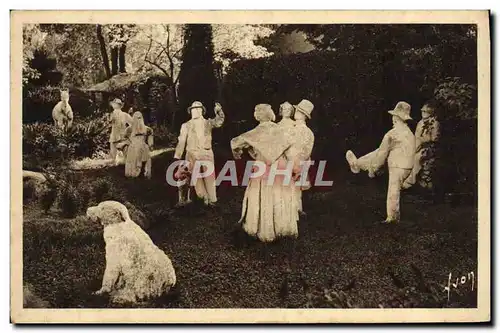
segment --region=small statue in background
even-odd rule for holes
[[[403,186],[405,189],[409,188],[418,182],[418,185],[423,188],[429,190],[433,190],[434,186],[432,177],[435,164],[436,146],[439,139],[440,129],[440,125],[435,115],[437,104],[433,101],[429,101],[421,109],[422,115],[422,119],[418,122],[415,133],[416,145],[416,151],[413,169],[410,175],[406,180]]]
[[[149,127],[145,125],[142,113],[137,111],[133,114],[132,123],[126,130],[123,150],[125,157],[125,177],[138,177],[140,174],[142,169],[144,168],[144,176],[149,179],[151,178],[151,168],[152,164],[150,152],[153,148],[154,137],[153,136],[153,130]]]
[[[71,107],[69,103],[69,90],[65,89],[60,90],[60,100],[53,109],[52,114],[55,126],[61,130],[66,131],[72,127],[73,119],[73,112]]]
[[[118,150],[124,145],[122,141],[125,139],[125,134],[127,127],[132,124],[132,117],[128,114],[126,112],[122,111],[123,103],[120,99],[117,98],[110,102],[110,104],[113,109],[110,117],[111,123],[111,131],[109,140],[110,146],[110,157],[114,164],[118,164],[117,156],[118,154]]]

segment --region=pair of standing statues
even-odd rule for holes
[[[353,173],[358,173],[362,170],[367,171],[370,178],[375,177],[377,171],[387,162],[389,171],[389,176],[386,205],[387,217],[382,223],[395,223],[400,221],[400,194],[402,189],[410,188],[418,181],[419,185],[428,189],[432,189],[432,171],[434,167],[436,143],[439,136],[439,124],[435,116],[436,105],[432,101],[425,104],[422,109],[422,119],[417,125],[415,136],[407,125],[407,121],[412,120],[410,116],[411,106],[405,102],[399,102],[393,110],[387,112],[392,115],[393,128],[386,133],[378,149],[371,152],[359,158],[350,150],[346,152],[346,159]]]
[[[115,99],[109,103],[113,109],[110,116],[111,124],[111,132],[109,140],[110,146],[110,156],[112,161],[118,165],[118,152],[122,151],[125,161],[125,176],[135,178],[142,174],[147,178],[151,178],[151,170],[152,164],[150,152],[153,148],[154,138],[152,129],[145,125],[142,112],[135,112],[132,117],[127,113],[122,111],[123,103],[120,99]]]

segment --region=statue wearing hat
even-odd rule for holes
[[[295,111],[294,113],[295,123],[294,132],[293,130],[294,143],[287,154],[287,158],[294,161],[294,171],[296,175],[300,175],[302,167],[301,163],[310,160],[315,138],[313,133],[306,123],[306,119],[311,119],[311,114],[315,106],[309,100],[302,100],[299,104],[294,107]],[[294,195],[297,203],[298,213],[301,215],[305,215],[302,203],[302,191],[310,188],[310,186],[301,186],[295,188]]]
[[[399,222],[400,216],[400,192],[404,182],[410,174],[413,167],[416,147],[415,136],[405,122],[412,119],[410,115],[411,106],[405,102],[398,102],[393,110],[387,112],[392,115],[393,128],[386,133],[378,149],[364,156],[357,158],[351,150],[347,151],[346,158],[352,172],[357,174],[361,170],[368,171],[370,179],[374,177],[376,172],[387,162],[389,170],[389,181],[387,197],[387,219],[382,223],[388,223]]]
[[[116,98],[109,103],[113,109],[110,117],[111,123],[111,132],[109,140],[110,146],[110,157],[113,162],[117,165],[117,154],[122,144],[125,139],[125,135],[127,127],[132,125],[132,116],[125,112],[121,110],[123,106],[123,103],[120,99]]]
[[[434,190],[433,175],[435,164],[436,146],[439,139],[440,131],[440,125],[436,117],[436,109],[438,106],[436,101],[432,100],[424,104],[421,110],[422,119],[418,123],[415,130],[416,146],[416,151],[413,168],[411,174],[405,181],[403,188],[407,189],[411,187],[416,183],[423,189]]]
[[[191,173],[196,161],[202,161],[205,163],[214,163],[214,156],[212,148],[212,132],[213,128],[218,128],[222,126],[224,122],[225,116],[219,103],[215,103],[215,118],[205,119],[206,109],[200,101],[194,101],[187,111],[191,114],[191,119],[183,124],[181,127],[177,145],[174,156],[175,159],[181,159],[186,152],[185,158],[189,163],[189,173]],[[204,200],[205,204],[212,205],[217,202],[215,179],[214,171],[212,174],[196,180],[195,186],[195,191],[198,197]],[[190,200],[183,195],[179,195],[179,205],[183,205]],[[180,192],[186,189],[179,188]]]

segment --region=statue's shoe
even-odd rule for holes
[[[360,172],[360,169],[358,165],[357,164],[357,159],[353,152],[350,150],[349,149],[346,153],[346,159],[350,167],[351,171],[352,172],[356,174]]]

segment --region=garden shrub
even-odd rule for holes
[[[31,180],[23,181],[23,202],[30,202],[37,199],[36,186],[35,181],[30,179]]]
[[[76,187],[71,184],[66,184],[68,185],[63,186],[60,192],[59,197],[59,202],[61,210],[62,215],[67,218],[72,218],[76,216],[81,205],[81,199],[80,194]]]
[[[84,183],[79,185],[79,192],[80,200],[79,204],[80,204],[78,209],[81,213],[85,214],[87,209],[89,206],[91,202],[92,198],[92,193],[93,193],[92,189],[88,183]]]
[[[125,73],[120,73],[105,81],[99,83],[89,88],[88,91],[93,94],[96,104],[96,108],[102,113],[106,113],[112,111],[108,102],[115,98],[120,98],[124,103],[123,111],[128,111],[131,107],[135,111],[142,111],[146,124],[149,126],[153,124],[171,124],[174,111],[173,105],[175,104],[168,88],[171,84],[171,80],[168,76],[146,73],[137,74]]]
[[[459,77],[447,77],[441,81],[434,90],[434,99],[437,105],[436,110],[436,116],[440,124],[440,136],[436,146],[436,152],[435,157],[436,161],[432,177],[436,194],[442,197],[445,192],[451,192],[469,194],[477,194],[477,116],[478,112],[477,105],[477,88],[473,85],[465,82]],[[424,132],[427,125],[424,121]]]
[[[113,186],[113,184],[109,179],[105,178],[100,178],[93,182],[91,186],[92,190],[92,202],[96,204],[97,204],[105,200],[105,198],[109,197],[109,195]]]
[[[177,134],[171,131],[167,125],[151,125],[153,126],[149,126],[153,129],[154,137],[154,146],[157,147],[175,147],[175,146],[177,142]]]
[[[60,91],[61,87],[43,86],[44,87],[28,86],[23,88],[23,103],[22,107],[23,111],[23,123],[34,123],[36,122],[53,123],[52,114],[52,110],[56,104],[60,101]],[[88,116],[94,111],[95,107],[90,97],[83,91],[76,89],[69,89],[70,97],[70,101],[69,101],[74,113],[75,120]]]
[[[23,125],[23,168],[33,170],[41,170],[47,168],[54,167],[75,158],[91,157],[99,153],[108,149],[109,119],[107,115],[92,119],[86,119],[73,123],[73,127],[66,132],[63,131],[50,124],[40,123],[27,124]]]
[[[46,214],[51,209],[55,202],[57,198],[58,194],[58,190],[57,188],[53,186],[49,186],[47,190],[42,193],[40,197],[40,203],[41,207]]]
[[[109,145],[108,140],[109,140],[110,122],[108,115],[96,116],[88,118],[84,120],[74,123],[74,126],[68,131],[66,139],[74,148],[74,156],[79,158],[84,157],[91,157],[96,153],[108,150]]]
[[[74,154],[74,146],[66,141],[64,137],[64,133],[59,129],[52,125],[41,123],[23,125],[22,134],[23,132],[23,168],[33,170],[41,170],[51,166],[51,164],[55,165],[68,158]]]
[[[437,117],[443,120],[465,120],[476,119],[478,114],[477,97],[477,91],[476,86],[465,82],[459,77],[448,77],[443,80],[440,83],[434,90],[434,98],[440,103],[441,107],[438,111]]]

